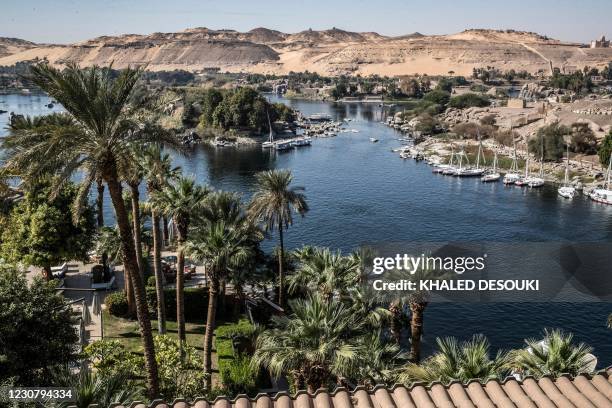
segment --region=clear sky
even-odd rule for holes
[[[306,0],[298,1],[254,0],[1,0],[0,5],[0,36],[18,37],[32,41],[66,43],[79,41],[102,35],[114,35],[128,33],[170,32],[192,27],[229,28],[244,31],[257,27],[265,27],[287,32],[297,32],[308,28],[321,29],[336,27],[352,31],[374,31],[388,35],[400,35],[417,31],[426,34],[444,34],[457,32],[467,28],[489,28],[534,31],[562,40],[586,42],[603,34],[612,36],[612,0],[488,0],[431,0],[427,1],[401,0]]]

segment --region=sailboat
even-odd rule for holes
[[[516,183],[516,181],[520,180],[520,176],[518,173],[518,166],[516,148],[516,142],[517,141],[513,140],[514,153],[513,154],[513,160],[511,165],[510,172],[506,173],[503,179],[503,183],[507,185]],[[511,129],[512,131],[512,126]]]
[[[455,158],[454,147],[455,146],[451,145],[451,153],[448,165],[446,165],[446,167],[442,169],[441,173],[444,175],[451,175],[455,174],[456,170],[455,165],[454,167]]]
[[[589,195],[592,200],[598,202],[610,205],[612,205],[612,193],[611,186],[612,164],[612,156],[611,154],[607,172],[606,181],[602,189],[593,189]]]
[[[544,151],[543,138],[542,136],[540,137],[541,143],[541,152],[540,169],[539,176],[537,177],[531,177],[528,181],[528,186],[534,188],[541,187],[545,184],[544,175],[544,166],[543,162],[544,156]]]
[[[559,196],[570,199],[574,197],[576,193],[576,189],[572,186],[569,185],[569,143],[567,146],[565,174],[564,178],[564,182],[563,186],[558,189]]]
[[[498,181],[501,177],[501,176],[497,169],[498,161],[497,155],[497,151],[494,152],[493,164],[493,168],[491,173],[485,174],[485,175],[481,177],[481,181],[484,182],[491,182]]]
[[[528,148],[526,145],[527,158],[526,156],[525,167],[525,171],[524,176],[520,177],[516,180],[514,184],[518,186],[527,186],[531,179],[531,177],[529,171],[529,158],[530,160]]]
[[[269,127],[269,137],[268,141],[262,143],[262,148],[271,148],[275,146],[274,139],[274,135],[273,130],[270,119],[269,113],[267,110],[267,116]]]
[[[470,167],[462,168],[458,169],[455,175],[459,177],[481,177],[485,170],[480,168],[480,158],[482,155],[482,141],[480,138],[480,134],[478,134],[478,153],[476,156],[476,167]],[[465,152],[460,152],[465,156]],[[467,161],[467,154],[465,157]]]

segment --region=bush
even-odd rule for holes
[[[135,355],[126,350],[124,344],[117,340],[110,340],[106,339],[93,342],[85,347],[84,353],[91,361],[94,367],[101,375],[106,376],[123,373],[132,376],[139,376],[144,368],[144,360],[142,356]]]
[[[455,96],[450,99],[449,106],[461,109],[471,107],[485,107],[490,105],[489,97],[479,95],[472,93],[466,93],[466,94]]]
[[[424,95],[423,99],[434,103],[440,105],[444,106],[448,104],[450,100],[450,93],[444,90],[434,89]]]
[[[513,146],[513,141],[518,139],[521,137],[520,136],[517,132],[509,130],[498,130],[494,135],[494,139],[500,144],[506,146]]]
[[[106,296],[105,301],[108,310],[111,315],[119,317],[123,317],[127,315],[128,311],[128,305],[126,296],[123,291],[118,291],[110,294]]]
[[[566,127],[555,123],[548,126],[543,127],[538,130],[537,135],[528,142],[529,150],[532,153],[538,158],[542,157],[546,161],[557,161],[564,156],[565,148],[564,136],[569,134],[570,130]],[[542,153],[542,146],[544,151]]]
[[[600,146],[598,150],[598,154],[600,162],[603,166],[607,166],[610,160],[610,157],[612,153],[612,131],[607,135],[606,135]]]
[[[257,393],[257,388],[256,379],[258,375],[258,370],[253,368],[249,358],[244,356],[240,356],[228,362],[229,363],[224,369],[220,370],[221,378],[223,384],[229,395],[246,394],[252,396]]]
[[[575,123],[571,125],[572,134],[570,148],[574,153],[595,154],[597,151],[597,140],[595,135],[587,123]]]
[[[147,287],[151,287],[155,288],[156,286],[156,281],[155,276],[149,276],[147,280]]]

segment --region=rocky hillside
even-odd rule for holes
[[[396,37],[389,37],[371,32],[356,33],[334,28],[322,31],[308,30],[290,34],[264,28],[257,28],[247,32],[195,28],[175,33],[155,33],[147,35],[128,34],[119,36],[105,36],[69,45],[38,45],[21,40],[0,39],[0,65],[11,65],[15,62],[45,58],[58,66],[72,60],[84,65],[113,63],[117,67],[147,63],[150,70],[165,70],[182,69],[195,71],[210,67],[235,72],[282,73],[307,70],[329,75],[346,74],[359,74],[402,75],[418,73],[443,74],[453,71],[457,74],[469,75],[474,67],[494,66],[500,69],[525,69],[531,72],[550,70],[550,61],[555,66],[603,66],[612,60],[612,49],[589,49],[575,43],[564,43],[535,33],[506,30],[473,29],[450,35],[427,36],[417,33]]]

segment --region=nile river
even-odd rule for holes
[[[535,190],[506,187],[501,183],[483,184],[477,179],[461,179],[432,174],[429,165],[401,159],[391,149],[400,146],[399,133],[381,124],[381,108],[375,105],[343,104],[282,100],[304,113],[329,113],[337,120],[350,118],[349,126],[360,133],[340,133],[337,137],[313,140],[312,146],[281,153],[263,150],[259,147],[243,148],[196,146],[189,156],[175,158],[186,174],[193,174],[199,181],[220,189],[241,192],[246,200],[250,197],[255,173],[263,170],[285,168],[293,170],[296,185],[304,186],[311,209],[304,219],[298,219],[285,236],[288,246],[294,248],[306,244],[327,246],[348,251],[364,243],[399,242],[489,241],[493,242],[612,241],[612,207],[596,204],[582,197],[569,201],[559,199],[553,186]],[[469,337],[475,333],[484,333],[495,348],[521,348],[523,338],[538,337],[543,328],[561,328],[574,333],[578,339],[594,347],[601,366],[612,363],[612,330],[606,329],[606,317],[612,310],[612,304],[598,303],[540,303],[430,304],[425,313],[425,351],[429,351],[437,336]],[[46,97],[9,95],[0,95],[0,109],[25,114],[49,113]],[[0,114],[0,127],[4,127],[9,116]],[[368,141],[373,136],[379,139],[378,144]],[[275,244],[276,240],[266,244],[267,249]]]

